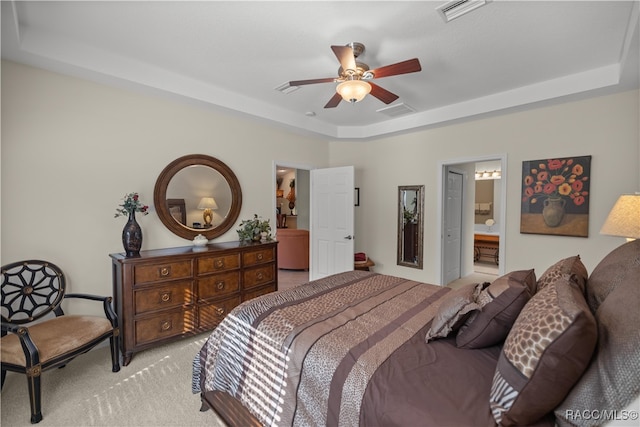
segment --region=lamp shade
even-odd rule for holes
[[[345,101],[353,103],[361,101],[366,95],[370,93],[371,89],[371,85],[365,81],[357,80],[348,80],[339,84],[336,88],[337,93],[339,93]]]
[[[209,209],[214,210],[218,209],[218,207],[216,201],[211,197],[203,197],[197,207],[199,209]]]
[[[625,194],[620,196],[610,212],[600,232],[602,234],[617,236],[636,239],[640,238],[640,194]]]

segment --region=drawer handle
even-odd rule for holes
[[[216,286],[217,290],[223,290],[225,287],[225,283],[224,281],[220,281],[216,283]]]
[[[224,315],[225,311],[225,309],[221,307],[216,307],[215,310],[216,311],[218,316],[220,316]]]
[[[162,294],[161,297],[162,302],[167,302],[171,300],[171,294],[170,292],[166,292]]]
[[[171,267],[161,267],[159,272],[161,277],[168,277],[171,273]]]
[[[218,259],[217,261],[216,259],[215,266],[217,268],[223,268],[225,264],[224,265],[224,260],[220,259]]]
[[[258,253],[257,255],[257,259],[259,260],[263,260],[263,253]]]
[[[264,274],[262,272],[258,272],[257,271],[256,276],[258,280],[262,280],[264,278]]]
[[[163,321],[161,324],[161,330],[163,331],[167,331],[171,329],[172,327],[171,321]]]

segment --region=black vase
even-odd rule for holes
[[[129,214],[129,218],[123,230],[122,237],[123,246],[127,257],[132,257],[139,256],[143,237],[141,228],[135,218],[135,211],[133,211]]]

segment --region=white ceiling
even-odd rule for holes
[[[300,131],[340,139],[368,139],[511,108],[517,109],[543,102],[555,102],[564,97],[580,97],[639,88],[638,1],[494,1],[446,24],[435,9],[443,1],[256,1],[191,1],[22,2],[2,1],[2,58],[113,85],[166,95],[271,121]],[[366,44],[366,51],[358,60],[374,68],[417,57],[422,65],[422,72],[376,79],[377,84],[401,97],[391,105],[404,104],[416,111],[393,118],[377,111],[387,105],[371,96],[353,105],[343,102],[334,109],[322,108],[335,92],[335,82],[303,86],[288,95],[274,89],[289,81],[337,76],[339,64],[330,47],[355,41]]]

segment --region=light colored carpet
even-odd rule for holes
[[[192,361],[209,334],[205,333],[135,354],[130,364],[116,373],[111,373],[111,360],[108,346],[97,348],[77,358],[64,368],[45,372],[42,377],[42,406],[43,420],[37,425],[42,427],[53,426],[205,426],[220,427],[226,426],[213,411],[200,412],[201,402],[199,394],[191,394]],[[1,426],[31,426],[26,377],[9,371],[1,395]]]

